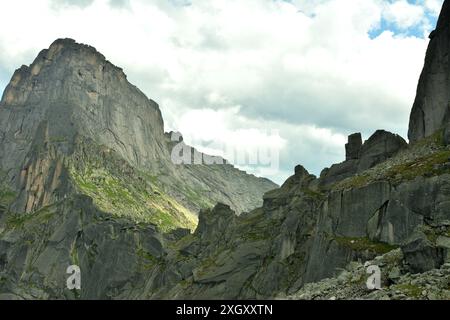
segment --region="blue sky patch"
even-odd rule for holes
[[[393,21],[388,20],[383,16],[379,25],[371,30],[369,32],[369,36],[372,40],[377,37],[381,34],[386,31],[390,31],[396,36],[414,37],[421,38],[427,37],[429,32],[433,30],[436,25],[438,17],[434,14],[424,7],[425,15],[422,21],[410,27],[406,28],[401,28]],[[416,1],[408,0],[407,2],[414,5],[418,5],[423,6],[423,1],[418,0]],[[387,2],[393,3],[394,1],[390,0]]]

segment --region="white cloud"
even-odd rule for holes
[[[444,0],[425,0],[425,6],[428,11],[430,11],[430,13],[437,16],[438,15],[439,15]]]
[[[405,135],[418,77],[422,66],[427,40],[421,34],[417,37],[401,35],[386,30],[373,40],[368,33],[380,23],[383,16],[402,28],[430,29],[430,25],[424,13],[436,14],[438,1],[427,0],[422,5],[413,5],[401,0],[388,3],[381,0],[302,0],[283,1],[263,0],[198,0],[191,3],[159,0],[152,1],[136,0],[122,1],[98,0],[55,8],[50,0],[16,0],[0,2],[0,71],[6,69],[10,73],[22,64],[31,62],[38,52],[59,37],[69,37],[94,46],[114,63],[124,68],[130,80],[160,104],[168,129],[178,129],[186,135],[197,134],[196,142],[201,147],[209,139],[227,140],[237,145],[251,137],[256,145],[264,143],[270,130],[280,130],[280,139],[271,142],[278,145],[281,156],[281,172],[278,177],[285,177],[295,164],[302,163],[317,174],[322,167],[342,159],[344,135],[361,130],[366,137],[380,127]],[[221,135],[211,137],[215,130]]]
[[[189,144],[197,146],[199,151],[222,156],[231,161],[242,169],[255,174],[265,176],[281,183],[293,173],[293,168],[303,160],[302,164],[318,172],[332,162],[339,162],[344,156],[343,147],[346,142],[346,137],[329,129],[321,128],[311,125],[296,125],[273,121],[265,121],[264,126],[257,120],[248,118],[239,114],[240,106],[217,110],[207,109],[190,110],[178,117],[174,123],[177,129],[183,133],[184,141]],[[255,156],[258,163],[256,167],[249,156]],[[238,155],[246,155],[244,159],[238,157]]]

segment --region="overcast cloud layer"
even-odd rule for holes
[[[116,65],[123,67],[130,80],[160,105],[165,121],[166,130],[180,130],[188,142],[204,151],[220,154],[223,144],[244,150],[268,146],[280,152],[280,171],[271,173],[262,166],[252,167],[240,166],[258,175],[265,175],[279,183],[292,173],[295,164],[301,164],[317,175],[324,167],[343,160],[346,135],[360,130],[366,140],[376,129],[382,128],[406,136],[409,115],[430,32],[434,26],[443,0],[408,1],[404,0],[295,0],[287,1],[265,0],[156,0],[152,1],[136,0],[13,0],[0,2],[0,93],[6,85],[15,69],[31,62],[40,50],[49,46],[56,38],[69,37],[94,46]]]

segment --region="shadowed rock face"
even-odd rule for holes
[[[450,99],[450,73],[449,64],[450,42],[450,2],[445,0],[438,22],[436,30],[430,35],[430,41],[426,55],[424,67],[418,85],[416,98],[410,116],[409,131],[408,135],[410,142],[414,142],[431,135],[444,126],[450,119],[449,103]]]

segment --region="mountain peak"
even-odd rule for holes
[[[52,43],[48,49],[43,49],[38,56],[38,60],[41,57],[50,60],[59,54],[64,52],[65,54],[72,55],[76,57],[83,57],[83,55],[86,57],[90,55],[96,57],[96,62],[100,64],[101,63],[111,63],[106,60],[105,56],[101,53],[94,47],[86,44],[76,42],[76,40],[69,38],[59,38]],[[115,66],[117,69],[122,70],[122,69]],[[93,62],[92,60],[89,62]]]
[[[117,67],[107,60],[104,55],[97,51],[94,47],[87,45],[78,43],[72,39],[66,38],[55,40],[48,49],[42,50],[30,66],[23,66],[16,70],[9,84],[4,91],[0,104],[12,106],[26,103],[29,98],[31,93],[38,93],[42,94],[51,91],[46,89],[60,90],[62,86],[71,84],[75,86],[81,86],[83,91],[94,92],[99,91],[94,88],[99,86],[107,88],[107,84],[114,82],[130,86],[130,90],[138,90],[140,95],[144,95],[139,90],[127,83],[127,77],[121,68]],[[47,88],[40,88],[44,86]]]
[[[57,39],[52,43],[48,49],[46,49],[42,50],[42,52],[51,54],[52,55],[61,51],[70,51],[75,52],[83,50],[95,54],[99,56],[106,61],[105,57],[92,46],[86,44],[80,43],[79,44],[76,40],[69,38],[60,38],[58,39]]]

